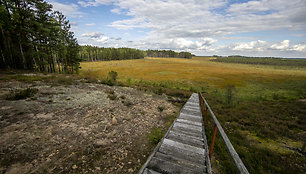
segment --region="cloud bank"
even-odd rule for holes
[[[126,46],[144,49],[168,49],[183,50],[201,54],[220,53],[242,53],[250,54],[254,52],[267,53],[275,55],[281,55],[285,52],[290,53],[294,56],[305,57],[306,11],[306,1],[304,0],[272,0],[263,0],[243,2],[226,0],[126,0],[81,0],[76,4],[70,5],[70,9],[76,7],[75,9],[82,8],[98,7],[104,5],[111,5],[111,13],[123,15],[129,18],[121,20],[115,20],[106,26],[129,32],[138,29],[147,29],[147,36],[130,42],[122,40],[110,39],[112,37],[123,37],[121,36],[105,36],[99,36],[100,40],[97,40],[98,37],[88,37],[87,33],[83,33],[79,39],[81,43],[87,41],[91,44],[97,44],[100,46]],[[290,31],[293,33],[304,35],[303,39],[292,41],[289,39],[279,39],[269,38],[268,40],[262,39],[255,39],[247,41],[237,41],[233,40],[225,43],[222,38],[245,33],[258,32],[261,31]],[[69,8],[64,12],[73,15],[79,15],[78,11],[69,10]],[[57,8],[62,8],[59,3],[55,4]],[[86,26],[95,26],[91,23]],[[97,30],[91,32],[99,32]]]

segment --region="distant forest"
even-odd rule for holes
[[[306,59],[288,59],[269,57],[250,57],[244,56],[234,55],[232,56],[225,57],[217,56],[213,56],[217,58],[215,59],[211,59],[211,61],[218,62],[231,63],[250,64],[270,65],[283,66],[288,66],[305,67],[306,65]]]
[[[61,12],[56,11],[52,11],[52,5],[42,0],[0,0],[0,7],[0,68],[26,69],[50,72],[65,72],[72,73],[78,70],[80,60],[78,56],[79,46],[73,32],[70,31],[70,26],[69,22]]]
[[[125,48],[106,48],[94,46],[90,46],[86,45],[88,46],[82,46],[80,47],[79,56],[83,61],[102,61],[115,60],[134,59],[140,59],[145,57],[145,51],[137,50],[139,49]]]
[[[175,52],[171,50],[147,50],[146,52],[148,57],[158,57],[175,58],[190,58],[188,59],[192,58],[193,55],[191,53],[187,52]]]
[[[87,46],[82,46],[80,47],[79,56],[83,61],[100,61],[117,60],[136,59],[140,59],[146,57],[144,56],[152,57],[179,58],[192,58],[192,54],[188,52],[175,52],[171,50],[150,50],[144,51],[136,49],[130,48],[107,48],[94,46],[86,45]]]

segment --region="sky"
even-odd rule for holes
[[[220,55],[224,56],[233,55],[258,56],[281,57],[301,57],[306,58],[306,0],[258,0],[254,1],[242,0],[46,0],[53,5],[53,9],[60,11],[69,19],[71,25],[71,29],[74,33],[80,45],[92,45],[102,47],[124,47],[135,48],[144,50],[151,49],[169,49],[177,51],[188,51],[199,56]]]

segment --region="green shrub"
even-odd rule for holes
[[[134,104],[130,101],[123,101],[123,104],[128,107],[132,106]]]
[[[225,96],[227,106],[232,106],[233,104],[234,96],[234,92],[235,86],[233,85],[229,85],[226,87]]]
[[[118,73],[115,71],[111,71],[108,73],[107,82],[106,84],[112,86],[117,84],[117,79]]]
[[[107,89],[103,92],[110,94],[113,94],[111,95],[115,94],[115,91],[112,89]]]
[[[197,91],[192,85],[189,89],[189,91],[193,92],[197,92]]]
[[[111,100],[116,100],[117,98],[118,97],[114,94],[109,94],[107,97]]]
[[[98,83],[98,79],[94,77],[86,77],[85,79],[86,81],[84,82],[89,83]]]
[[[123,99],[127,98],[123,95],[122,94],[119,98]]]
[[[156,91],[156,94],[161,95],[166,91],[161,87]]]
[[[159,113],[160,112],[162,112],[165,108],[162,106],[158,106]]]
[[[162,128],[157,127],[153,127],[153,128],[150,134],[148,134],[148,137],[151,143],[154,144],[158,144],[158,143],[162,138],[164,134],[164,130],[163,132]]]
[[[34,88],[26,88],[28,89],[20,90],[13,91],[6,95],[5,99],[8,100],[19,100],[29,98],[34,96],[38,91],[38,89]]]
[[[46,79],[48,77],[45,77],[37,75],[28,75],[30,76],[24,75],[14,75],[16,76],[12,76],[11,79],[14,79],[18,81],[26,82],[30,83],[28,82],[39,81]]]
[[[133,83],[131,79],[132,78],[129,78],[125,81],[130,85],[134,84]]]

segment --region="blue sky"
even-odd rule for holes
[[[89,44],[104,47],[129,47],[141,49],[170,49],[178,51],[188,51],[198,55],[232,55],[237,54],[251,56],[303,57],[306,57],[306,0],[259,0],[255,1],[239,0],[48,0],[53,6],[54,10],[59,10],[69,19],[76,37],[81,45]]]

